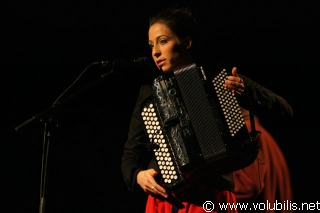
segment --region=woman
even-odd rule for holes
[[[231,173],[213,176],[208,179],[198,182],[192,185],[182,193],[171,193],[162,185],[158,175],[159,171],[155,160],[152,151],[139,140],[145,135],[140,112],[140,108],[143,101],[150,97],[152,93],[151,85],[142,85],[140,92],[132,117],[127,140],[124,146],[121,169],[122,168],[123,179],[131,192],[141,189],[148,194],[148,196],[145,213],[158,212],[164,213],[179,212],[205,212],[204,208],[208,208],[212,212],[225,212],[236,213],[237,209],[229,208],[226,210],[219,208],[219,203],[223,203],[236,204],[236,200],[233,190],[233,177]],[[191,10],[184,8],[174,7],[162,11],[158,14],[150,18],[148,36],[152,57],[158,69],[162,72],[167,73],[178,70],[196,62],[195,56],[193,51],[197,26],[196,20],[193,18]],[[236,94],[245,108],[251,104],[247,100],[240,100],[247,93],[251,94],[253,98],[253,102],[252,106],[256,107],[258,111],[272,111],[280,114],[287,113],[291,114],[291,108],[283,99],[272,92],[262,87],[248,78],[238,75],[236,69],[232,69],[232,74],[225,82],[225,87],[229,89]],[[211,206],[202,206],[206,201],[210,201],[215,205],[213,210]]]

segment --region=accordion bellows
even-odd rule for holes
[[[181,190],[187,185],[205,175],[215,175],[237,170],[246,166],[253,162],[257,155],[256,142],[252,140],[245,124],[237,99],[231,91],[224,88],[224,82],[227,76],[227,72],[224,68],[213,80],[208,80],[202,67],[197,67],[195,63],[182,69],[172,72],[166,73],[153,80],[153,96],[149,99],[145,101],[141,107],[141,114],[144,124],[145,130],[150,142],[154,145],[153,151],[156,159],[164,186],[169,189],[174,190]],[[205,174],[198,171],[206,171]]]

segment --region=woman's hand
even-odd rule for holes
[[[153,168],[145,170],[140,171],[137,175],[137,182],[143,190],[147,193],[151,194],[155,194],[163,196],[165,198],[169,197],[168,196],[165,189],[158,184],[155,179],[156,175],[158,174]]]
[[[243,94],[245,88],[243,79],[238,76],[237,68],[235,67],[233,67],[232,71],[232,75],[227,77],[227,79],[225,81],[225,88],[230,89],[234,94],[241,95]]]

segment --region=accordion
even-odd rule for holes
[[[167,189],[179,191],[202,175],[198,171],[207,171],[211,175],[221,174],[237,170],[245,167],[252,163],[258,154],[257,142],[250,136],[243,117],[237,100],[235,96],[231,91],[224,88],[224,82],[228,74],[225,68],[212,80],[208,80],[203,68],[193,64],[179,70],[161,75],[154,79],[152,86],[152,91],[153,95],[142,104],[141,109],[141,114],[145,131],[148,137],[148,142],[152,143],[153,150],[163,184]]]

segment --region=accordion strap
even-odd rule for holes
[[[249,116],[251,128],[250,135],[252,140],[256,140],[259,135],[260,135],[260,131],[257,131],[255,125],[254,112],[252,100],[252,97],[249,91],[248,92],[247,96],[248,94],[249,107],[248,112],[249,110]]]

